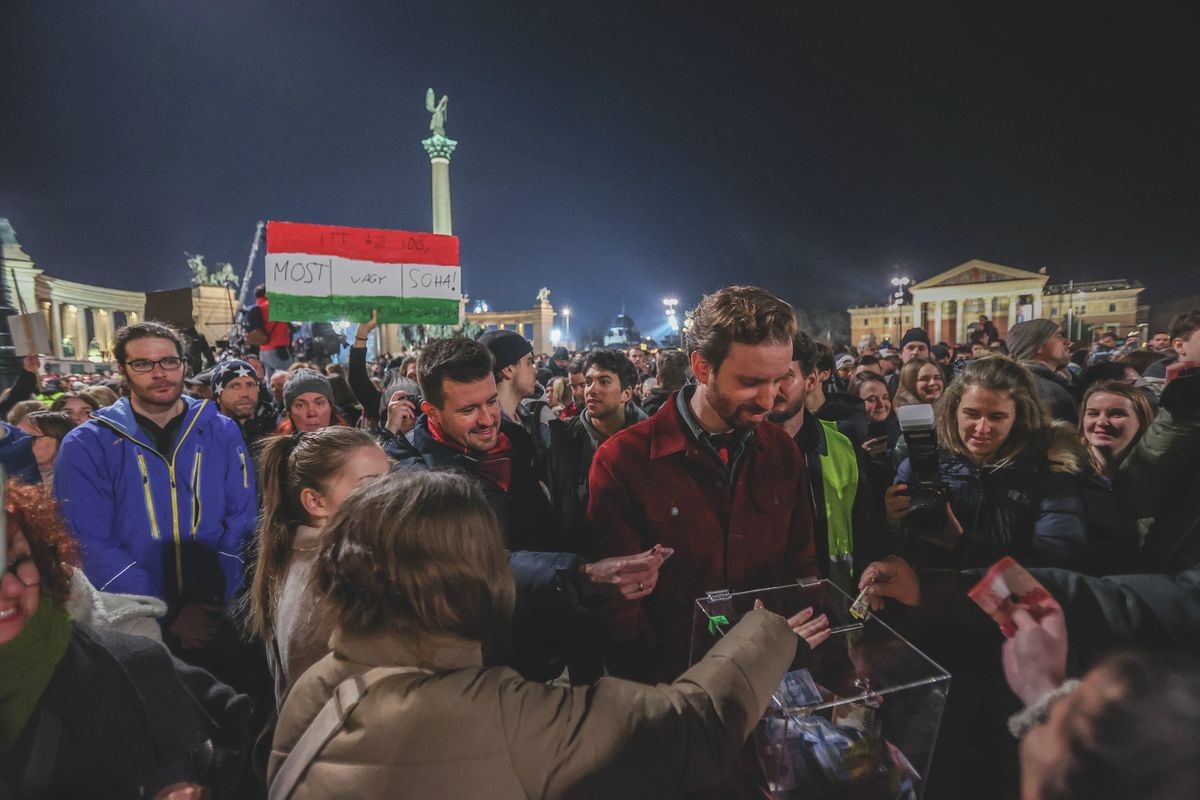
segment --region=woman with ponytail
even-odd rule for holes
[[[368,433],[348,427],[326,427],[312,432],[273,437],[264,441],[259,457],[259,485],[262,492],[262,511],[259,523],[256,568],[249,598],[249,628],[266,643],[268,662],[275,682],[276,698],[280,704],[292,683],[310,666],[325,655],[332,622],[312,617],[317,599],[310,587],[310,571],[316,558],[320,533],[346,496],[363,483],[388,472],[389,463],[382,450]]]

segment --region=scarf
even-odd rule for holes
[[[40,597],[38,608],[15,638],[0,646],[0,753],[13,745],[30,719],[57,666],[66,653],[73,631],[71,620],[62,604],[43,593]]]
[[[473,471],[500,487],[503,491],[508,492],[511,481],[513,453],[514,449],[509,438],[502,432],[498,432],[497,444],[481,458],[447,440],[440,428],[432,420],[428,420],[428,430],[435,440],[459,453],[467,456],[474,461]]]

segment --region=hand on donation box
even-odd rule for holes
[[[793,632],[805,640],[810,650],[814,649],[831,636],[831,631],[827,615],[822,615],[813,619],[814,609],[809,607],[786,619]],[[759,609],[764,607],[762,600],[755,600],[754,608]]]
[[[154,796],[154,800],[205,800],[210,796],[204,786],[191,783],[177,783],[163,788]]]
[[[660,568],[665,560],[673,554],[674,550],[658,544],[649,550],[636,555],[609,558],[583,565],[579,570],[582,581],[580,589],[586,593],[605,591],[618,593],[627,600],[638,600],[652,593],[656,585]]]
[[[1016,608],[1012,615],[1016,628],[1015,634],[1003,643],[1002,660],[1005,676],[1012,691],[1028,706],[1063,684],[1066,679],[1068,640],[1065,618],[1061,606],[1052,600],[1052,606],[1043,605],[1042,612],[1037,619],[1023,607]]]
[[[409,395],[406,391],[399,390],[393,394],[387,408],[387,429],[397,435],[406,435],[414,428],[418,413],[414,401],[407,399]]]
[[[218,604],[193,602],[184,605],[179,614],[168,630],[179,639],[180,644],[185,650],[198,648],[212,641],[215,636],[222,607]]]
[[[885,456],[887,452],[887,436],[885,435],[868,439],[862,443],[861,447],[870,458],[881,458]]]
[[[881,561],[872,562],[864,569],[859,582],[859,588],[865,591],[872,610],[879,611],[884,607],[884,598],[891,598],[909,606],[917,606],[920,601],[920,586],[919,579],[912,567],[902,558],[894,554]]]

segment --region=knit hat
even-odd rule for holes
[[[419,386],[415,381],[404,377],[396,370],[389,377],[383,389],[380,402],[379,415],[380,420],[386,419],[388,407],[393,395],[397,392],[402,391],[406,393],[409,399],[417,399],[421,394]],[[416,408],[417,414],[422,413],[420,408]]]
[[[854,357],[847,353],[848,354],[843,354],[838,357],[835,363],[835,368],[840,369],[846,366],[854,364]]]
[[[570,356],[566,347],[557,347],[552,356],[553,360],[569,360]]]
[[[494,371],[498,373],[506,367],[517,364],[525,355],[534,353],[533,347],[522,335],[514,331],[496,330],[486,332],[479,337],[478,341],[490,350],[494,358]]]
[[[1043,319],[1034,319],[1016,324],[1009,329],[1006,341],[1010,356],[1017,361],[1032,359],[1046,341],[1050,339],[1059,329],[1059,325],[1051,320]]]
[[[251,377],[257,382],[257,374],[253,367],[247,362],[240,359],[231,359],[217,364],[213,369],[211,380],[211,385],[215,396],[219,396],[227,385],[235,379],[246,377]]]
[[[322,374],[316,371],[308,369],[298,369],[290,375],[285,384],[283,392],[285,408],[290,408],[294,401],[301,395],[307,393],[317,393],[323,395],[332,406],[334,402],[332,389],[328,379]]]
[[[910,328],[904,335],[901,340],[900,345],[901,349],[910,342],[919,342],[924,343],[927,347],[931,345],[927,332],[921,328]]]

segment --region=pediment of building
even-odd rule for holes
[[[961,285],[1019,281],[1033,281],[1043,286],[1048,279],[1047,275],[976,259],[966,262],[914,285],[912,289],[917,290],[957,286]]]

